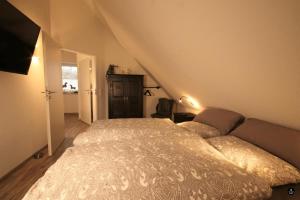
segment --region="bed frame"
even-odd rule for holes
[[[299,200],[300,198],[300,184],[291,184],[289,185],[285,185],[272,188],[273,190],[272,197],[268,200]],[[289,194],[290,193],[292,194]]]

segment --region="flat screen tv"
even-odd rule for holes
[[[39,34],[41,28],[31,20],[8,2],[5,0],[0,0],[0,71],[4,71],[9,72],[23,74],[27,75],[30,67],[31,61]]]

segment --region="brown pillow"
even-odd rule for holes
[[[193,120],[194,121],[206,124],[210,126],[214,127],[219,130],[222,135],[223,135],[227,134],[241,123],[243,122],[244,118],[244,116],[236,112],[231,111],[219,108],[209,107],[203,111],[196,116]]]
[[[292,164],[300,170],[300,131],[288,128],[257,119],[249,119],[235,130],[231,134],[251,143],[256,145],[269,152]]]

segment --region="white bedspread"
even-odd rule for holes
[[[80,199],[89,199],[98,200],[102,199],[125,200],[136,200],[141,199],[154,200],[183,200],[187,199],[192,200],[218,200],[241,199],[252,200],[267,199],[271,194],[271,189],[265,181],[250,174],[228,162],[223,156],[203,139],[197,135],[177,127],[170,121],[165,120],[137,119],[125,120],[110,120],[97,122],[88,131],[77,138],[74,147],[68,149],[61,157],[29,191],[24,198],[25,200],[44,199],[54,200],[59,199],[73,200]]]

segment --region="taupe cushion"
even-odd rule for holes
[[[248,119],[248,120],[231,133],[231,134],[251,143],[256,145],[288,162],[292,164],[300,170],[300,131],[288,128],[257,119]]]
[[[206,124],[210,126],[214,127],[219,130],[222,135],[223,135],[227,134],[241,123],[243,122],[244,118],[244,116],[236,112],[223,109],[219,108],[209,107],[203,111],[196,116],[193,121],[194,121]]]

